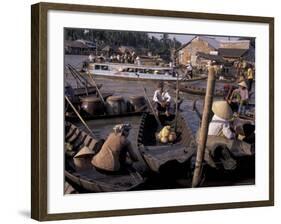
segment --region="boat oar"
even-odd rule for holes
[[[86,128],[90,133],[92,136],[92,137],[96,138],[93,132],[92,131],[81,116],[74,106],[66,95],[65,94],[65,98],[69,104],[80,120]]]
[[[105,101],[96,83],[94,79],[88,71],[87,73],[89,77],[91,82],[92,82],[93,86],[95,86],[99,96],[105,106]]]
[[[93,86],[95,86],[96,90],[97,90],[98,94],[102,101],[105,106],[105,101],[99,89],[97,84],[96,83],[94,79],[88,71],[87,73],[89,77],[91,82],[92,82]]]
[[[192,104],[192,111],[195,111],[200,120],[201,123],[202,117],[202,116],[196,106],[197,100],[198,99],[195,99]]]
[[[149,99],[148,95],[147,97],[147,92],[145,86],[144,88],[143,83],[141,83],[143,89],[144,95],[145,98],[148,103],[149,106],[155,118],[159,128],[162,128],[162,125],[159,119],[159,118],[156,113],[150,100]],[[138,81],[140,81],[139,74],[137,73],[135,73],[138,78]]]
[[[146,89],[143,85],[144,94],[145,98],[148,103],[151,110],[157,122],[159,128],[162,128],[162,125],[159,119],[159,118],[156,113],[151,102],[150,101],[147,95]]]

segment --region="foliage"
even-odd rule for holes
[[[167,60],[171,60],[171,50],[174,48],[179,48],[182,44],[174,38],[170,39],[168,33],[151,35],[151,34],[144,32],[122,31],[98,30],[94,30],[90,29],[88,30],[82,29],[66,28],[65,31],[65,40],[73,40],[82,39],[90,41],[97,43],[98,49],[99,50],[106,46],[110,46],[112,48],[116,48],[122,46],[127,46],[134,47],[138,54],[146,54],[150,52],[154,55],[160,55],[163,59]],[[156,37],[160,36],[160,38]]]

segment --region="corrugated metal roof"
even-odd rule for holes
[[[221,57],[223,56],[218,55],[214,55],[208,54],[201,52],[197,52],[197,56],[200,58],[203,58],[209,60],[215,61],[219,63],[226,63],[226,61]]]
[[[220,46],[220,42],[214,38],[209,37],[205,36],[195,36],[186,43],[176,50],[178,51],[184,48],[189,44],[196,38],[197,38],[197,37],[203,41],[207,42],[209,45],[215,49],[218,49]]]
[[[224,57],[235,58],[237,58],[242,57],[247,51],[247,49],[238,49],[224,48],[220,48],[219,50],[218,48],[219,54],[220,55]]]

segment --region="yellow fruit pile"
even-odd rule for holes
[[[169,142],[174,142],[176,138],[176,133],[172,131],[171,130],[171,126],[164,126],[160,132],[159,131],[158,137],[160,141],[160,142],[165,144]]]

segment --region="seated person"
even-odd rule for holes
[[[127,154],[129,154],[131,161],[138,161],[137,155],[134,152],[130,142],[127,138],[128,138],[130,129],[131,129],[131,124],[120,124],[113,128],[114,132],[109,135],[98,154],[94,156],[91,162],[93,166],[102,171],[115,172],[121,171],[122,172],[126,171],[131,165],[126,160]]]
[[[168,92],[169,91],[164,90],[164,84],[161,80],[161,82],[159,82],[157,89],[154,93],[153,100],[153,101],[155,105],[155,109],[158,116],[159,114],[159,112],[163,112],[165,111],[166,116],[170,116],[170,107],[171,97]]]
[[[213,103],[212,110],[214,113],[214,115],[209,125],[207,145],[207,147],[212,148],[212,146],[219,145],[219,144],[224,145],[231,151],[235,154],[244,155],[251,155],[252,153],[251,149],[251,145],[243,141],[236,139],[236,135],[234,131],[231,126],[231,122],[230,122],[233,117],[233,113],[232,110],[229,105],[226,101],[217,101]]]

